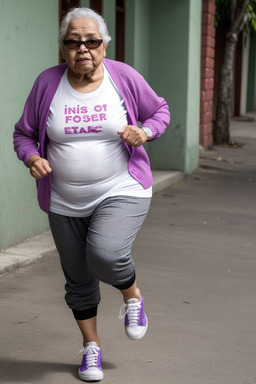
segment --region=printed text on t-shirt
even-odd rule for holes
[[[101,105],[95,105],[91,113],[86,106],[81,106],[79,105],[70,107],[67,105],[65,105],[64,110],[65,120],[65,124],[70,124],[69,126],[65,126],[64,129],[65,134],[69,134],[98,133],[102,132],[102,125],[85,125],[82,123],[91,123],[105,121],[107,120],[107,114],[104,112],[107,112],[107,104]],[[72,126],[72,124],[79,124],[79,126]]]

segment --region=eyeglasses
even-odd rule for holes
[[[103,40],[101,39],[91,38],[85,41],[81,41],[73,39],[64,40],[63,42],[65,46],[69,49],[79,49],[82,44],[88,49],[95,49],[99,47],[102,44]]]

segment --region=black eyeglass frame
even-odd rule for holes
[[[63,44],[69,49],[79,49],[82,44],[85,45],[86,48],[92,50],[90,49],[95,49],[99,48],[103,41],[104,40],[100,39],[91,38],[85,41],[83,41],[72,39],[68,39],[63,41]],[[90,47],[90,41],[98,42],[97,43],[97,45],[92,47],[91,45]],[[68,47],[69,43],[75,45],[72,47]]]

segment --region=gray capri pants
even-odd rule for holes
[[[50,212],[49,217],[50,228],[59,254],[62,267],[66,280],[66,293],[65,298],[68,305],[73,311],[74,317],[78,320],[88,319],[97,315],[97,309],[100,299],[99,280],[120,289],[128,289],[135,281],[135,268],[131,253],[131,249],[136,236],[147,215],[152,198],[137,198],[125,196],[117,196],[106,199],[100,203],[91,216],[81,218],[64,216]]]

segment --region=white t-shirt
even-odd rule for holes
[[[104,78],[100,86],[93,92],[86,94],[80,93],[73,89],[68,80],[66,69],[51,105],[47,126],[47,134],[49,139],[47,149],[47,157],[52,169],[52,179],[50,211],[63,215],[77,217],[89,216],[100,202],[109,197],[120,195],[139,197],[152,197],[152,188],[145,190],[142,185],[129,174],[128,169],[129,154],[117,131],[127,124],[127,113],[123,101],[104,65]]]

